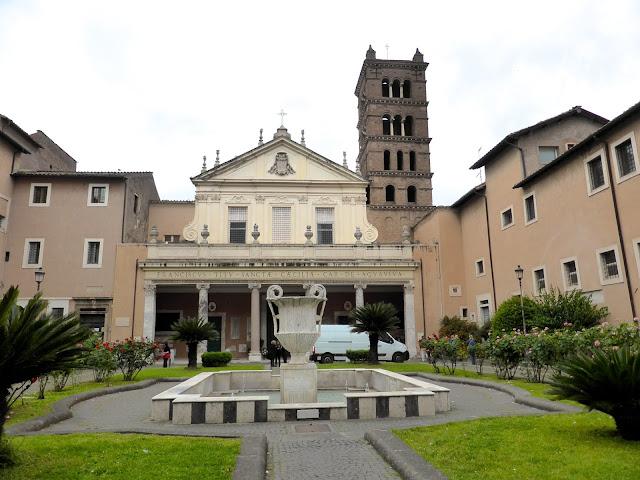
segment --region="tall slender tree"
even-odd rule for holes
[[[45,313],[48,302],[41,299],[41,292],[34,296],[25,307],[18,306],[17,301],[19,294],[18,288],[12,286],[0,301],[0,442],[4,433],[4,425],[9,409],[13,403],[35,378],[45,375],[52,371],[71,367],[83,354],[86,349],[83,344],[90,334],[89,330],[81,326],[79,319],[74,313],[57,319],[51,314]]]
[[[394,333],[397,329],[397,325],[399,320],[397,316],[398,310],[390,303],[379,302],[379,303],[365,305],[354,310],[349,315],[352,327],[351,331],[355,333],[367,333],[369,336],[369,351],[368,364],[378,364],[378,343],[380,336],[386,333]]]

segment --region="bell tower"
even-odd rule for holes
[[[432,207],[432,194],[428,124],[425,71],[428,65],[417,48],[412,60],[384,60],[376,58],[376,53],[370,46],[361,70],[355,92],[358,99],[358,113],[359,151],[357,163],[363,177],[369,181],[367,200],[368,219],[379,231],[378,241],[385,243],[401,243],[404,224],[412,228]]]

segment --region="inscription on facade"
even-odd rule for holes
[[[239,270],[185,270],[147,271],[145,278],[151,280],[192,280],[196,281],[211,280],[236,281],[257,280],[263,281],[288,280],[352,280],[356,279],[379,280],[413,280],[413,270],[342,270],[337,269],[329,270],[314,270],[308,269],[259,271],[253,270]]]

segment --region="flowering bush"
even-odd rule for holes
[[[113,347],[107,342],[102,341],[101,336],[97,335],[92,335],[87,341],[87,345],[95,345],[95,347],[87,352],[82,362],[84,366],[93,370],[94,378],[94,382],[102,382],[109,379],[114,374],[117,369],[117,364],[113,354]]]
[[[442,361],[444,373],[451,374],[455,372],[457,361],[462,353],[462,342],[457,338],[441,337],[440,339],[435,333],[433,337],[428,337],[421,341],[422,348],[424,349],[429,361],[435,369],[436,373],[440,373],[440,368],[437,363]]]
[[[109,345],[114,355],[114,358],[118,367],[122,371],[124,380],[129,381],[133,380],[144,366],[153,364],[155,360],[155,356],[156,352],[159,348],[159,344],[146,338],[140,339],[135,339],[131,337],[121,341],[114,342]]]
[[[515,375],[521,360],[523,352],[523,346],[515,340],[512,334],[503,332],[502,335],[490,336],[485,343],[487,352],[491,359],[491,364],[493,365],[495,372],[499,379],[512,379]]]

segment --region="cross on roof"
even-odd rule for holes
[[[284,116],[287,115],[284,111],[282,108],[280,113],[277,114],[281,116],[281,128],[284,128]]]

